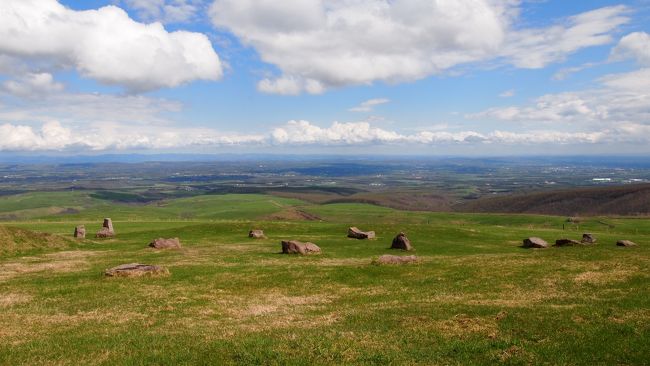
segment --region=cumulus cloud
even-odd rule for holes
[[[223,134],[211,129],[158,128],[154,129],[122,124],[103,124],[87,128],[72,129],[64,126],[57,121],[52,121],[43,124],[39,130],[27,125],[17,125],[7,123],[0,125],[0,133],[3,137],[0,141],[0,151],[74,151],[140,150],[155,149],[186,148],[197,146],[229,146],[243,144],[258,144],[264,141],[265,136],[253,135]]]
[[[646,66],[650,66],[650,34],[643,32],[634,32],[623,37],[612,51],[610,58],[615,61],[630,59],[634,59],[641,65]]]
[[[27,125],[5,123],[0,125],[0,135],[5,136],[0,141],[0,151],[108,151],[178,149],[197,147],[218,147],[231,146],[272,148],[286,146],[299,147],[312,146],[327,147],[399,145],[417,147],[457,145],[465,146],[476,145],[508,145],[513,146],[599,144],[623,142],[650,144],[650,126],[631,123],[624,123],[612,128],[595,131],[581,131],[565,132],[548,129],[519,132],[496,130],[490,132],[429,130],[406,134],[374,127],[365,122],[334,123],[328,127],[321,127],[305,120],[293,120],[264,134],[227,134],[208,128],[176,128],[170,127],[151,129],[146,126],[136,126],[118,123],[105,123],[75,128],[63,125],[56,120],[42,124],[40,129]]]
[[[357,106],[349,109],[349,111],[354,112],[369,112],[373,111],[376,106],[388,103],[390,102],[390,100],[385,98],[375,98],[377,99],[372,99],[365,101],[361,103]]]
[[[30,98],[61,91],[65,88],[62,84],[54,81],[53,76],[49,73],[30,73],[21,76],[18,80],[9,80],[2,83],[2,89],[9,94],[25,98]]]
[[[131,20],[126,12],[116,6],[107,6],[97,10],[77,11],[66,8],[55,0],[3,0],[0,4],[0,55],[6,55],[29,62],[46,60],[54,66],[73,67],[82,75],[106,84],[119,85],[136,92],[166,87],[173,87],[199,79],[218,80],[222,75],[222,65],[207,36],[199,33],[183,31],[167,32],[160,23],[144,24]]]
[[[596,88],[587,90],[543,95],[527,105],[491,108],[476,114],[468,114],[467,118],[479,120],[491,119],[518,122],[550,123],[561,124],[586,124],[599,128],[603,126],[634,126],[638,129],[642,126],[650,124],[650,67],[644,67],[634,71],[606,75],[598,79],[600,86]],[[650,35],[639,32],[624,36],[612,52],[613,59],[624,59],[633,58],[640,64],[650,66],[648,55],[650,48]]]
[[[525,68],[538,68],[553,62],[562,61],[567,55],[585,47],[602,45],[611,41],[610,33],[628,20],[624,13],[628,10],[623,6],[607,7],[575,16],[547,28],[531,29],[519,29],[515,25],[519,1],[509,0],[448,0],[440,1],[418,0],[334,0],[291,0],[281,1],[259,0],[214,0],[209,13],[215,27],[230,31],[245,44],[254,47],[265,62],[278,66],[282,75],[261,80],[258,85],[259,91],[278,94],[320,93],[329,88],[351,85],[367,85],[377,81],[392,83],[415,80],[443,72],[460,64],[498,60]]]

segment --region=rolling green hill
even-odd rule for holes
[[[103,217],[113,218],[117,237],[76,241],[73,245],[48,247],[29,252],[0,252],[0,364],[17,365],[48,364],[140,365],[145,364],[265,364],[269,365],[392,364],[645,364],[650,337],[650,218],[593,217],[574,224],[559,216],[410,212],[366,204],[342,203],[321,205],[263,195],[199,196],[145,204],[115,203],[81,194],[40,194],[0,200],[0,212],[10,215],[29,209],[47,209],[48,202],[58,207],[77,207],[78,212],[48,215],[39,210],[13,218],[9,226],[0,226],[0,238],[28,237],[31,244],[41,237],[70,238],[75,224],[85,224],[90,237],[99,228]],[[102,274],[107,268],[133,262],[166,266],[171,275],[151,278],[106,278]],[[598,238],[597,245],[539,250],[521,249],[522,238],[537,235],[550,242],[563,237],[578,239],[587,230]],[[303,257],[279,254],[281,240],[312,241],[322,248],[323,254]],[[371,264],[382,254],[417,255],[417,264],[398,266]],[[180,237],[183,249],[156,251],[146,245],[156,237]],[[388,249],[395,233],[406,231],[416,250],[410,254]],[[353,226],[377,232],[377,240],[365,241],[346,238],[347,227]],[[267,238],[258,240],[246,237],[250,228],[264,229]],[[640,244],[632,249],[614,246],[617,239],[628,239]]]

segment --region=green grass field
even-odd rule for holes
[[[650,363],[650,218],[587,218],[577,225],[566,223],[566,217],[408,212],[361,204],[316,205],[293,199],[259,195],[198,196],[148,204],[117,204],[91,196],[91,192],[58,192],[0,197],[0,224],[8,228],[0,238],[0,365],[49,365],[310,364],[530,364],[641,365]],[[400,266],[376,266],[370,262],[382,254],[401,254],[388,249],[393,235],[405,230],[414,245],[420,263]],[[134,262],[167,266],[171,276],[151,278],[105,278],[102,271],[116,265]],[[529,250],[520,248],[523,237],[539,236],[550,242],[562,237],[579,239],[584,231],[595,234],[599,243],[593,246]],[[300,257],[279,254],[281,239],[312,241],[322,247],[322,255]],[[180,237],[184,248],[157,252],[146,245],[156,237]],[[377,231],[378,240],[360,241],[345,238],[348,226]],[[112,217],[117,234],[116,239],[93,239],[104,217]],[[47,247],[37,234],[32,239],[19,228],[66,237]],[[76,224],[86,224],[88,240],[70,240]],[[257,241],[246,237],[250,228],[263,228],[268,238]],[[321,219],[316,221],[290,220],[298,209]],[[615,247],[617,239],[629,239],[640,244],[632,249]],[[18,244],[6,245],[8,236],[22,233]]]

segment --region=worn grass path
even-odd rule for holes
[[[410,364],[613,364],[648,365],[650,333],[650,218],[593,218],[569,227],[561,217],[423,213],[398,211],[367,205],[346,204],[311,206],[299,201],[282,201],[283,208],[270,202],[278,197],[232,195],[185,199],[154,206],[112,205],[101,212],[96,205],[69,215],[25,217],[8,225],[70,237],[75,224],[84,222],[91,236],[98,229],[104,216],[112,216],[118,236],[114,239],[76,241],[65,247],[31,249],[0,255],[0,365],[150,364]],[[391,238],[399,231],[407,231],[421,260],[417,265],[372,266],[371,259],[387,253]],[[530,250],[518,248],[523,237],[535,235],[550,241],[560,237],[579,238],[583,231],[594,232],[600,242],[595,246]],[[128,279],[102,277],[105,268],[131,262],[165,265],[172,273],[168,277]],[[322,255],[305,257],[278,255],[280,239],[311,240],[323,249]],[[265,217],[294,204],[324,221],[261,221]],[[146,247],[151,238],[181,237],[183,250],[155,251]],[[359,241],[345,238],[348,225],[378,232],[376,241]],[[245,236],[250,228],[263,228],[269,239],[253,240]],[[637,248],[617,248],[614,241],[625,237],[640,244]],[[256,204],[265,208],[257,213]]]

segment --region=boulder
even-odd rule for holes
[[[412,250],[412,247],[410,241],[407,237],[405,233],[401,232],[393,239],[391,249]]]
[[[418,261],[417,257],[413,255],[409,256],[384,255],[382,255],[376,260],[372,263],[379,264],[401,264],[414,263]]]
[[[86,234],[86,230],[84,225],[80,225],[75,227],[74,236],[74,238],[84,239]]]
[[[637,244],[631,241],[627,240],[618,240],[616,244],[617,246],[626,247],[630,247],[637,246]]]
[[[282,254],[299,254],[303,255],[312,254],[317,254],[321,252],[321,250],[316,244],[309,242],[304,243],[299,241],[293,240],[288,241],[282,241]]]
[[[582,237],[581,242],[584,244],[595,244],[597,240],[593,234],[589,233],[584,233]]]
[[[181,248],[181,244],[179,239],[177,238],[171,238],[167,239],[163,238],[158,238],[149,243],[149,247],[151,247],[157,249],[177,249]]]
[[[266,237],[264,234],[263,230],[250,230],[248,236],[250,237],[248,238],[253,238],[257,239],[266,238]]]
[[[355,227],[350,227],[348,230],[348,234],[346,235],[350,238],[359,239],[374,239],[375,237],[375,233],[376,232],[372,231],[365,232]]]
[[[133,277],[152,276],[156,276],[169,275],[168,269],[164,267],[154,265],[150,265],[136,263],[124,264],[105,270],[105,276],[112,277]]]
[[[115,236],[114,232],[111,231],[107,228],[103,227],[96,233],[95,237],[98,238],[108,238],[113,237]]]
[[[109,218],[105,218],[103,222],[102,228],[100,230],[95,236],[97,238],[106,238],[115,236],[115,233],[113,227],[112,220]]]
[[[526,248],[548,248],[549,244],[544,240],[538,237],[530,237],[523,240],[523,247]]]
[[[556,241],[554,245],[555,247],[574,246],[578,245],[582,245],[582,243],[575,240],[564,238],[556,240]]]

